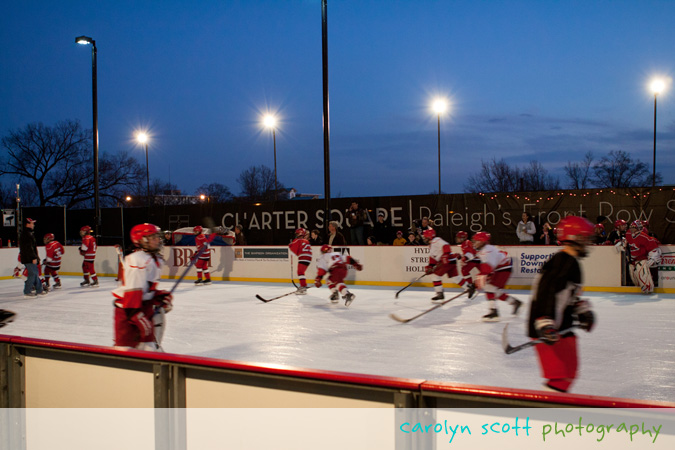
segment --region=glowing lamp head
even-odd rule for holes
[[[432,106],[434,111],[438,114],[441,114],[447,111],[447,103],[445,100],[441,99],[436,99],[438,100],[435,100]]]
[[[206,199],[206,197],[203,193],[202,195],[201,193],[200,198],[202,201]]]
[[[148,136],[146,133],[142,132],[141,132],[137,134],[136,138],[139,143],[144,144],[148,142]]]
[[[650,84],[651,91],[655,94],[660,94],[665,89],[665,85],[664,81],[660,79],[655,79],[657,80],[652,81],[651,86]]]
[[[266,127],[271,128],[275,128],[276,124],[276,119],[275,117],[271,115],[267,115],[266,117],[265,115],[263,122]]]

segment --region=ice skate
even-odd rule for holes
[[[56,281],[53,287],[53,289],[60,289],[62,286],[60,282],[61,281],[57,281],[57,283]]]
[[[9,323],[13,322],[14,318],[16,317],[16,313],[12,312],[13,311],[4,310],[0,309],[0,329]]]
[[[48,290],[44,290],[44,289],[38,294],[36,295],[44,296],[48,294]]]
[[[468,297],[469,299],[473,299],[477,294],[477,290],[475,284],[474,284],[470,282],[467,286],[467,291]]]
[[[88,287],[90,286],[90,282],[87,280],[86,280],[80,283],[81,288],[82,287]]]
[[[301,286],[297,289],[296,294],[299,295],[306,295],[307,293],[307,287],[305,286]]]
[[[99,285],[98,280],[94,280],[91,284],[90,287],[99,287]]]
[[[37,294],[35,292],[31,292],[27,294],[24,294],[24,298],[33,298],[37,297]]]
[[[443,292],[437,292],[431,299],[432,302],[435,303],[439,303],[443,301],[444,300],[444,296]]]
[[[523,302],[515,298],[513,298],[513,300],[512,307],[513,305],[512,315],[517,315],[520,308]]]
[[[348,292],[343,296],[343,298],[345,301],[345,306],[347,306],[347,307],[351,304],[355,297],[354,293]]]
[[[202,286],[204,282],[203,281],[201,278],[197,280],[193,283],[197,286]]]
[[[337,303],[339,300],[339,292],[336,290],[335,292],[334,290],[329,298],[329,300],[333,303]]]
[[[498,310],[494,308],[489,310],[491,311],[490,312],[482,317],[482,321],[487,322],[495,322],[499,321],[499,317]]]
[[[209,279],[205,279],[202,284],[203,285],[211,285],[211,280]]]

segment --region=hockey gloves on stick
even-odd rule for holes
[[[425,274],[428,275],[432,274],[434,271],[435,267],[431,265],[427,265],[425,268]]]
[[[153,301],[156,306],[163,308],[166,314],[172,310],[172,302],[173,296],[169,291],[161,290],[157,290],[153,298]]]
[[[555,327],[555,322],[549,317],[542,317],[535,320],[535,329],[538,335],[542,341],[548,345],[552,345],[557,342],[560,338],[558,331]]]
[[[358,271],[359,271],[363,270],[363,266],[358,261],[354,260],[352,260],[352,266]]]
[[[578,300],[575,305],[574,313],[577,315],[577,319],[579,323],[579,327],[585,331],[590,332],[594,325],[595,320],[593,311],[591,309],[590,303],[586,300]]]
[[[316,278],[315,281],[315,287],[320,288],[322,285],[321,278]]]

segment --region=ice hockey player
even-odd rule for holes
[[[657,268],[661,261],[662,253],[660,247],[660,242],[655,238],[650,236],[644,231],[642,222],[639,219],[632,222],[626,235],[626,248],[630,255],[630,275],[632,280],[635,285],[640,287],[643,294],[649,294],[653,292],[654,288],[653,276],[650,269]]]
[[[460,231],[456,233],[455,241],[460,247],[462,254],[460,261],[461,263],[461,272],[462,278],[458,284],[461,287],[466,286],[469,299],[474,298],[476,294],[476,287],[474,281],[474,279],[480,272],[479,268],[480,262],[472,243],[468,238],[468,233],[464,231]]]
[[[610,233],[608,237],[608,242],[613,245],[620,243],[625,237],[626,233],[627,225],[626,221],[621,219],[617,219],[614,223],[614,229]]]
[[[45,267],[44,272],[44,283],[47,290],[49,290],[50,282],[50,277],[54,277],[54,285],[52,289],[61,289],[61,284],[58,272],[60,270],[61,260],[64,250],[62,244],[55,240],[55,236],[51,233],[47,233],[43,238],[46,250],[46,256],[43,261]]]
[[[435,294],[431,299],[432,302],[440,302],[444,300],[442,280],[443,274],[451,278],[458,276],[456,255],[451,252],[450,244],[441,238],[437,236],[435,230],[429,227],[421,233],[424,243],[430,246],[428,265],[424,268],[427,275],[433,274],[433,283]]]
[[[193,230],[196,236],[195,239],[195,244],[198,252],[203,247],[205,247],[198,259],[195,265],[198,279],[195,281],[195,285],[198,286],[210,285],[211,281],[209,268],[210,264],[210,245],[204,231],[203,227],[198,225]]]
[[[4,327],[5,326],[9,323],[13,322],[17,314],[13,312],[8,310],[0,309],[0,328]]]
[[[499,321],[499,315],[496,300],[507,301],[513,306],[512,314],[516,315],[522,303],[521,301],[506,294],[503,290],[510,276],[512,268],[512,260],[506,253],[489,244],[491,236],[488,232],[478,232],[471,238],[478,257],[481,261],[479,267],[480,274],[476,278],[476,285],[486,293],[490,312],[482,317],[483,321],[490,322]]]
[[[153,224],[145,223],[134,226],[130,233],[132,242],[141,250],[131,253],[124,258],[124,270],[122,276],[122,285],[112,291],[114,298],[114,346],[119,347],[127,347],[145,350],[158,350],[161,343],[162,335],[158,331],[163,329],[163,315],[172,309],[172,296],[170,292],[158,289],[163,260],[159,254],[161,247],[161,229]]]
[[[97,247],[97,243],[95,237],[90,234],[91,230],[91,226],[83,226],[80,231],[80,235],[82,238],[82,242],[79,251],[84,258],[82,266],[84,281],[79,285],[83,287],[98,287],[99,285],[97,276],[94,265]]]
[[[307,293],[307,285],[305,273],[312,260],[312,251],[310,243],[307,239],[308,233],[306,229],[302,228],[298,228],[295,232],[295,237],[289,246],[291,252],[298,256],[298,263],[297,272],[300,282],[300,286],[295,294],[304,295]]]
[[[346,264],[351,264],[357,271],[361,271],[363,268],[359,262],[350,256],[343,257],[340,253],[334,251],[330,245],[323,245],[321,248],[321,255],[317,262],[317,275],[315,281],[315,285],[318,289],[322,285],[321,281],[324,275],[328,274],[327,279],[331,294],[329,298],[333,303],[337,303],[339,299],[340,293],[345,301],[345,306],[349,306],[355,298],[354,294],[348,291],[344,282],[348,269]]]
[[[587,255],[587,246],[591,244],[594,237],[594,225],[585,218],[574,216],[567,216],[560,221],[557,230],[557,236],[563,248],[542,265],[541,271],[533,283],[528,325],[528,337],[542,340],[546,345],[539,345],[535,347],[546,387],[556,391],[567,392],[577,375],[578,360],[575,334],[570,331],[560,334],[560,330],[568,330],[577,321],[580,327],[589,333],[593,327],[595,320],[589,301],[580,299],[583,279],[579,259]]]

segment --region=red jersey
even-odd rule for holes
[[[46,245],[46,251],[45,266],[52,268],[59,268],[61,263],[61,259],[64,252],[64,248],[59,242],[54,240],[50,242]]]
[[[648,259],[648,253],[659,247],[660,243],[657,239],[648,235],[643,231],[635,237],[630,232],[626,234],[626,239],[633,263],[636,262]]]
[[[94,262],[95,258],[97,247],[96,239],[91,235],[85,235],[82,239],[81,245],[79,249],[80,250],[80,254],[84,256],[84,261],[89,261]]]
[[[207,246],[205,250],[202,253],[199,257],[199,259],[207,260],[210,259],[210,249],[208,246],[209,245],[208,240],[205,234],[201,233],[203,234],[200,234],[195,237],[195,241],[196,247],[198,251],[205,245]]]
[[[294,254],[298,256],[298,262],[303,263],[309,264],[312,260],[312,250],[309,241],[303,238],[296,238],[290,243],[289,248]]]
[[[463,260],[466,261],[476,260],[477,263],[479,260],[477,256],[477,253],[474,248],[472,241],[468,239],[462,242],[460,246],[463,256],[464,256]]]

